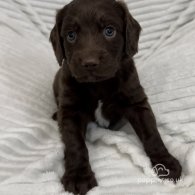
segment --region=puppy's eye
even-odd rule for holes
[[[116,34],[116,32],[115,28],[111,26],[107,26],[104,30],[103,33],[106,38],[114,38]]]
[[[72,43],[76,41],[77,35],[77,33],[73,31],[69,31],[67,34],[67,40]]]

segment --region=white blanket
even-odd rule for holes
[[[168,149],[180,162],[183,168],[182,179],[175,185],[170,182],[163,182],[153,174],[149,159],[146,155],[140,142],[129,124],[124,125],[119,132],[115,132],[100,128],[93,124],[87,134],[87,142],[91,164],[96,176],[99,186],[90,191],[88,195],[96,195],[167,194],[195,195],[195,79],[195,1],[189,0],[165,1],[161,0],[137,1],[131,0],[129,5],[142,24],[143,32],[141,39],[141,52],[136,59],[140,78],[156,116],[159,129],[163,139]],[[64,192],[63,187],[60,183],[60,179],[63,174],[63,146],[61,142],[56,122],[51,120],[51,115],[56,109],[52,92],[52,83],[54,75],[58,68],[51,46],[47,39],[49,31],[50,18],[46,21],[40,19],[43,13],[53,10],[63,4],[61,0],[57,1],[55,5],[51,0],[40,2],[36,0],[12,0],[6,1],[0,0],[0,132],[0,195],[64,195],[70,193]],[[167,14],[164,22],[162,15],[158,15],[156,11]],[[44,3],[53,6],[43,8]],[[151,27],[154,33],[148,31]],[[147,15],[143,13],[152,13]]]

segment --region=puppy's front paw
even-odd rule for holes
[[[155,171],[159,178],[164,179],[168,179],[174,182],[175,183],[180,179],[181,175],[182,168],[178,160],[174,158],[171,154],[167,153],[168,154],[162,155],[161,154],[159,158],[153,158],[151,159],[154,171]]]
[[[65,174],[62,179],[61,181],[65,188],[65,190],[74,193],[76,195],[78,195],[76,194],[84,195],[91,189],[96,186],[97,186],[97,182],[95,178],[94,174],[91,170],[90,172],[84,175],[74,174],[74,176],[68,175]]]

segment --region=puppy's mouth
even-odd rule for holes
[[[77,82],[82,83],[90,83],[99,82],[103,81],[108,80],[116,76],[117,71],[119,70],[119,66],[118,63],[112,61],[112,63],[105,63],[103,64],[108,64],[104,67],[101,63],[99,66],[100,67],[82,67],[80,64],[74,63],[73,62],[68,64],[70,71],[71,75],[75,78]]]
[[[115,76],[115,74],[105,75],[107,76],[101,76],[97,75],[92,72],[90,74],[82,76],[75,76],[75,78],[78,82],[83,83],[91,83],[104,81],[109,79]]]

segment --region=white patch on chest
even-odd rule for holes
[[[108,127],[110,123],[107,119],[104,118],[102,114],[102,106],[103,104],[100,99],[98,102],[98,105],[95,111],[95,115],[96,121],[97,122],[99,126],[108,128]]]

